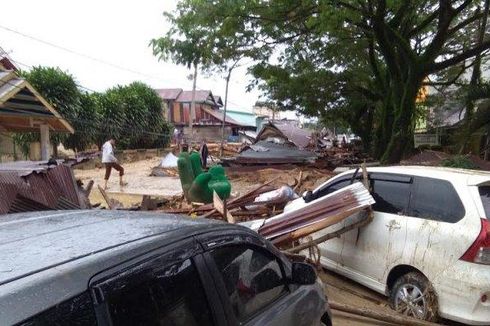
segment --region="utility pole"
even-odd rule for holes
[[[193,123],[195,119],[195,98],[197,74],[197,68],[198,66],[196,62],[194,65],[193,85],[192,94],[190,113],[189,116],[190,142],[194,141],[193,140]]]
[[[235,68],[239,61],[240,60],[238,60],[233,63],[233,65],[228,69],[228,73],[226,78],[225,99],[224,106],[224,110],[222,122],[222,134],[220,150],[220,157],[224,156],[223,155],[224,144],[225,136],[225,126],[226,118],[228,94],[229,82],[231,75],[232,70]]]

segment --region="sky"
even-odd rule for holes
[[[36,65],[59,67],[73,75],[79,85],[93,91],[103,91],[118,84],[125,85],[135,81],[142,81],[155,88],[175,88],[192,89],[192,81],[187,78],[193,73],[185,67],[157,60],[149,46],[150,40],[164,35],[170,26],[163,16],[163,12],[172,10],[178,1],[170,0],[86,0],[82,1],[52,0],[20,0],[2,2],[2,18],[0,22],[0,45],[22,70]],[[246,65],[235,70],[230,81],[228,109],[251,112],[253,105],[261,94],[257,90],[247,93],[244,89],[251,79],[246,74]],[[225,96],[225,82],[223,76],[218,75],[209,77],[198,76],[197,89],[211,90],[214,95]],[[51,44],[50,45],[32,39],[32,37]],[[16,31],[29,37],[23,36],[12,31]],[[57,47],[68,49],[73,52],[63,50]]]

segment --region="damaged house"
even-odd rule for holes
[[[252,145],[245,147],[239,155],[235,158],[234,163],[241,164],[301,164],[316,161],[317,155],[312,151],[306,150],[310,143],[312,136],[312,132],[290,124],[285,124],[268,122],[257,135]]]

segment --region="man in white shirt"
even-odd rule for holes
[[[113,168],[119,172],[120,180],[120,185],[124,187],[127,183],[123,182],[124,168],[118,163],[117,159],[114,154],[115,139],[110,139],[102,145],[102,162],[105,166],[105,178],[104,176],[105,184],[104,189],[107,189],[108,180],[110,176],[112,168]]]

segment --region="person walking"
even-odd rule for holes
[[[103,144],[102,149],[102,162],[105,167],[105,176],[104,178],[105,182],[104,189],[106,190],[108,187],[108,181],[111,174],[111,171],[113,168],[119,172],[120,180],[120,186],[122,187],[128,184],[123,181],[124,169],[119,163],[117,159],[114,154],[115,140],[111,138]]]

